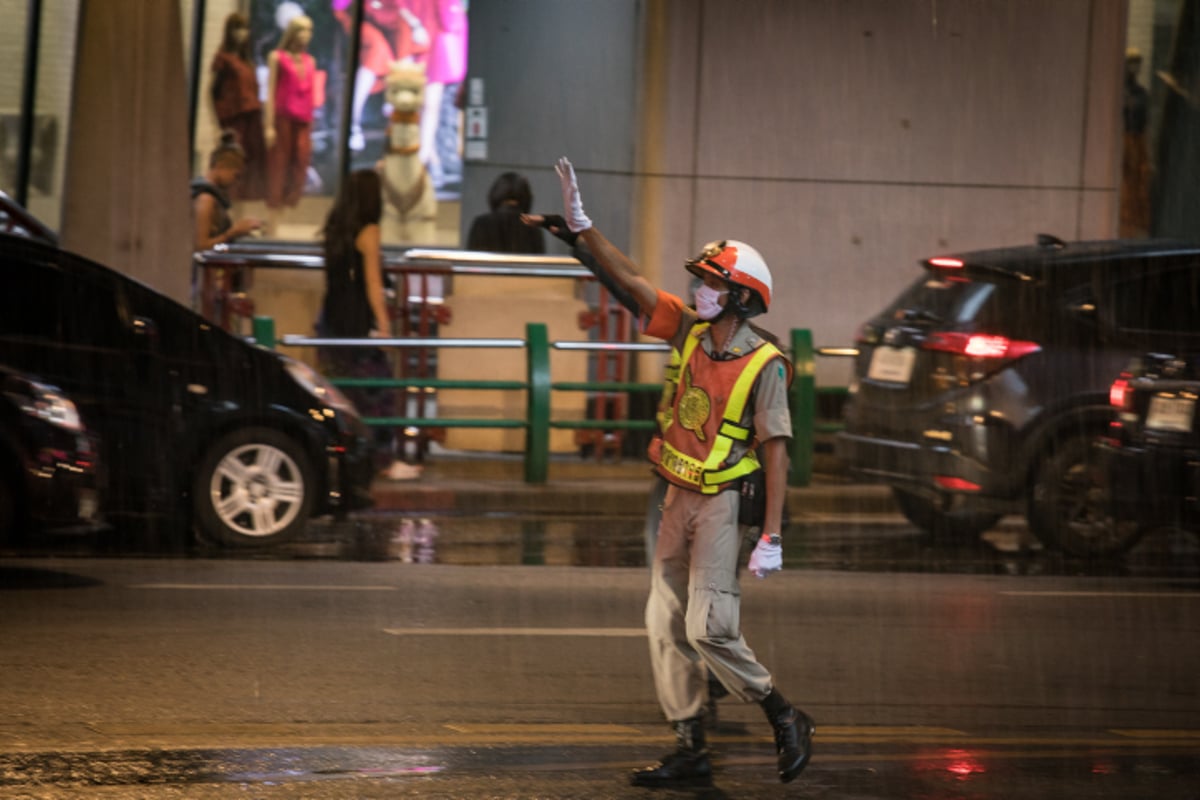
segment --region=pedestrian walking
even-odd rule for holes
[[[326,287],[316,328],[319,336],[333,338],[385,338],[391,336],[391,322],[387,307],[382,266],[381,233],[382,197],[380,177],[374,170],[353,171],[343,183],[322,229]],[[354,347],[328,346],[319,348],[318,355],[322,371],[331,376],[359,378],[393,378],[392,365],[385,352],[377,347],[358,346]],[[390,480],[411,480],[420,477],[421,468],[397,459],[394,429],[375,425],[373,432],[372,462],[382,478]],[[396,408],[394,393],[390,389],[353,387],[344,391],[361,414],[370,417],[394,417]]]
[[[638,786],[677,786],[709,783],[712,771],[701,715],[706,703],[706,667],[736,698],[760,704],[774,731],[779,779],[786,783],[794,779],[809,762],[815,723],[780,694],[769,671],[759,663],[739,630],[740,591],[737,577],[741,484],[759,470],[765,471],[765,506],[757,523],[763,532],[750,557],[748,571],[760,578],[782,567],[782,518],[791,427],[787,398],[791,367],[777,348],[755,333],[745,321],[768,310],[773,282],[765,260],[751,245],[735,240],[712,242],[685,267],[702,281],[693,311],[678,297],[650,285],[633,262],[596,229],[584,211],[575,171],[564,157],[555,165],[562,187],[567,228],[581,237],[601,267],[637,301],[647,334],[664,340],[680,352],[682,366],[673,406],[652,459],[659,474],[668,481],[645,616],[658,700],[676,735],[676,749],[651,766],[634,772],[631,781]]]

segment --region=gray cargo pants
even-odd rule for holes
[[[732,694],[747,702],[761,702],[773,685],[771,675],[756,659],[740,632],[740,591],[736,574],[740,544],[737,491],[727,491],[708,496],[671,485],[667,491],[652,571],[652,582],[645,618],[658,699],[668,720],[677,721],[699,717],[706,700],[706,666]]]

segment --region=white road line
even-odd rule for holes
[[[1200,592],[1171,592],[1097,591],[1060,591],[1048,590],[1046,591],[1002,591],[998,594],[1010,596],[1045,597],[1086,597],[1109,598],[1167,598],[1200,599]]]
[[[286,584],[199,584],[151,583],[132,585],[128,588],[139,589],[177,590],[232,591],[257,590],[280,591],[396,591],[398,587],[381,585],[318,585]]]
[[[454,628],[384,628],[385,633],[398,636],[504,636],[509,637],[532,636],[585,637],[645,637],[645,628],[478,628],[456,627]]]

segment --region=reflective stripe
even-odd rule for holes
[[[750,435],[750,429],[727,421],[723,421],[718,431],[720,435],[727,436],[738,441],[746,441]]]
[[[682,481],[699,489],[703,475],[703,463],[680,452],[663,441],[659,462],[660,466]]]
[[[755,452],[751,450],[746,453],[736,464],[726,469],[713,472],[705,473],[702,478],[705,484],[718,486],[752,473],[761,467]]]
[[[661,434],[671,424],[673,416],[673,407],[682,368],[682,363],[679,351],[671,348],[668,364],[664,370],[664,384],[657,408],[656,417]]]

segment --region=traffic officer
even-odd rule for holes
[[[564,157],[557,162],[568,229],[581,236],[598,263],[634,298],[643,316],[645,333],[663,339],[680,352],[683,369],[659,450],[651,455],[659,474],[669,482],[652,570],[652,584],[645,615],[658,699],[676,734],[677,748],[652,766],[633,772],[634,786],[677,786],[709,783],[712,774],[702,722],[706,666],[735,697],[760,704],[774,730],[780,781],[791,782],[809,762],[815,722],[781,696],[768,670],[758,662],[739,630],[740,591],[736,574],[739,549],[739,479],[765,468],[766,504],[763,533],[750,556],[749,570],[759,578],[782,568],[781,528],[791,427],[787,401],[790,366],[779,350],[754,333],[744,321],[769,309],[772,281],[766,262],[752,246],[733,240],[713,242],[685,266],[704,283],[697,289],[695,312],[680,298],[652,286],[629,258],[594,227],[584,211],[573,165]]]

